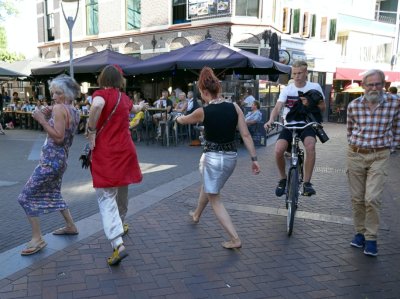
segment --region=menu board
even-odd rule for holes
[[[231,13],[231,0],[187,0],[187,8],[188,6],[187,15],[188,19],[194,19],[219,15],[225,15]]]

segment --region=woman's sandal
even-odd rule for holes
[[[62,227],[62,228],[57,229],[51,233],[54,235],[78,235],[79,233],[77,229],[76,228],[74,229],[66,227]]]
[[[126,249],[123,244],[118,245],[117,248],[114,249],[112,256],[107,259],[108,265],[112,266],[117,265],[126,257],[128,256],[128,252],[127,254]],[[122,245],[124,247],[121,251],[119,250]]]
[[[241,242],[239,238],[236,239],[224,242],[220,245],[223,245],[221,246],[227,249],[237,249],[242,247],[242,246]]]
[[[24,256],[26,256],[34,254],[38,252],[45,247],[46,247],[47,243],[42,239],[40,241],[34,244],[33,244],[30,242],[27,243],[26,248],[21,251],[21,255]]]

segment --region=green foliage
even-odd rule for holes
[[[0,26],[0,49],[7,49],[7,38],[6,31],[4,27]]]
[[[5,49],[0,49],[0,61],[11,62],[9,63],[16,61],[24,60],[25,58],[26,57],[22,54],[12,53]]]

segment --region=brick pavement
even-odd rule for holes
[[[101,230],[48,256],[41,258],[25,268],[0,280],[0,298],[224,298],[400,298],[400,230],[399,221],[400,189],[398,175],[400,153],[392,155],[388,182],[385,189],[382,216],[383,223],[379,238],[379,256],[375,259],[363,255],[362,251],[348,246],[354,231],[348,221],[351,216],[350,202],[345,171],[345,130],[343,125],[327,124],[326,129],[331,139],[326,145],[318,145],[317,165],[313,181],[318,194],[311,198],[302,198],[299,210],[310,213],[295,220],[294,234],[289,239],[286,234],[286,218],[280,214],[284,203],[272,194],[277,180],[272,147],[258,149],[259,159],[263,165],[262,174],[258,176],[251,176],[249,157],[241,150],[237,168],[221,194],[243,241],[243,248],[235,251],[224,250],[220,244],[226,236],[209,207],[198,225],[191,224],[187,211],[194,207],[200,185],[196,182],[135,213],[128,218],[132,230],[124,240],[130,254],[119,267],[111,268],[106,265],[105,257],[110,254],[110,246]],[[15,262],[23,258],[15,255]]]

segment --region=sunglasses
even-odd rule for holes
[[[379,83],[374,83],[364,84],[369,88],[377,87],[378,88],[383,86],[383,83],[381,82],[377,82]]]

